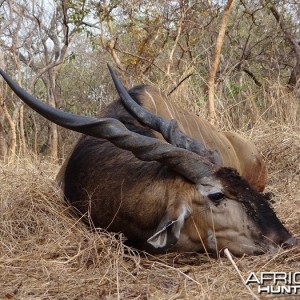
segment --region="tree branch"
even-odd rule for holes
[[[282,19],[283,19],[274,5],[270,7],[270,10],[275,18],[281,29],[287,41],[289,42],[293,49],[295,53],[296,57],[296,63],[291,72],[290,79],[289,77],[288,85],[292,86],[296,85],[299,79],[300,75],[300,46],[297,40],[293,38],[293,37],[291,33],[286,27]]]
[[[263,85],[261,83],[251,71],[245,68],[242,68],[242,72],[243,70],[248,76],[249,74],[249,76],[259,88],[260,87]]]

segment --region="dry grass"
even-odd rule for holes
[[[191,253],[163,255],[155,257],[147,256],[136,253],[122,244],[122,237],[104,232],[95,233],[90,231],[71,214],[53,180],[59,167],[45,162],[41,163],[22,159],[13,165],[1,165],[0,178],[1,182],[0,205],[0,299],[251,299],[250,295],[243,285],[233,266],[226,258],[214,259],[202,254]],[[293,234],[299,237],[300,227],[300,170],[299,166],[300,142],[300,128],[274,125],[258,127],[248,133],[261,149],[269,163],[270,178],[267,190],[275,194],[275,210]],[[300,246],[272,255],[266,255],[255,257],[243,257],[235,260],[244,278],[252,271],[258,273],[262,271],[300,271]]]

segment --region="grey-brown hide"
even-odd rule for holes
[[[49,120],[65,127],[85,134],[79,141],[58,175],[58,180],[62,185],[65,195],[69,202],[95,226],[116,232],[123,232],[130,243],[136,247],[152,252],[171,251],[197,251],[201,250],[218,251],[226,247],[237,255],[278,251],[278,245],[290,246],[297,243],[278,219],[264,196],[257,191],[263,189],[265,177],[265,165],[254,146],[234,133],[221,133],[206,122],[182,110],[178,110],[165,99],[157,90],[150,87],[140,86],[131,90],[132,97],[145,108],[163,116],[167,119],[177,118],[183,131],[195,138],[192,143],[196,148],[189,148],[190,138],[183,134],[174,135],[175,139],[172,143],[166,143],[158,133],[137,121],[145,122],[141,115],[130,113],[124,108],[123,103],[131,111],[125,98],[133,103],[113,72],[112,76],[123,102],[117,100],[102,111],[99,119],[67,113],[49,106],[35,98],[21,88],[4,72],[0,68],[0,73],[18,96],[29,106]],[[187,144],[176,141],[177,136],[183,139]],[[169,140],[164,130],[158,130]],[[170,124],[162,120],[163,126]],[[237,170],[244,176],[238,174]]]
[[[123,232],[131,245],[150,252],[173,251],[201,251],[206,250],[214,252],[226,247],[238,256],[244,253],[255,254],[277,250],[277,245],[289,241],[292,245],[294,241],[280,222],[262,195],[256,191],[264,188],[266,173],[266,168],[261,156],[253,144],[236,134],[228,132],[224,133],[220,132],[206,121],[178,108],[172,104],[155,88],[148,86],[139,86],[130,91],[131,96],[146,109],[167,119],[176,118],[182,131],[203,143],[208,148],[219,151],[223,165],[238,170],[248,181],[244,180],[232,169],[226,169],[228,174],[233,174],[234,180],[228,181],[224,174],[219,178],[214,176],[205,180],[198,186],[158,162],[144,162],[136,158],[132,153],[118,148],[106,140],[83,136],[75,148],[73,153],[60,174],[64,174],[65,195],[83,214],[88,211],[95,227],[105,228],[114,232]],[[99,117],[109,117],[118,119],[129,129],[138,133],[163,139],[161,134],[142,125],[125,109],[121,101],[117,100],[101,112]],[[270,217],[270,230],[264,225],[256,226],[254,218],[249,218],[249,214],[257,214],[262,202],[268,208],[258,218]],[[226,198],[220,205],[206,197],[224,192]],[[253,208],[246,208],[243,201],[253,201]],[[223,187],[232,186],[234,181],[236,189],[230,188],[225,192]],[[208,189],[206,196],[204,189]]]

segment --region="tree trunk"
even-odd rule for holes
[[[32,115],[33,128],[34,132],[33,148],[33,150],[36,156],[38,156],[38,129],[34,115]]]
[[[4,129],[2,124],[3,124],[1,120],[0,123],[0,158],[1,160],[5,160],[7,156],[7,143],[6,141]]]
[[[233,5],[234,0],[228,0],[226,7],[225,7],[223,16],[221,26],[218,37],[216,43],[214,54],[214,58],[212,66],[210,72],[208,80],[208,114],[209,120],[212,124],[216,124],[217,120],[215,108],[215,102],[214,98],[215,94],[215,78],[217,70],[219,65],[221,50],[224,38],[230,12]]]
[[[19,108],[19,130],[20,134],[19,143],[20,151],[22,155],[25,155],[27,151],[26,150],[26,143],[24,127],[24,106],[22,102]]]
[[[8,122],[8,124],[10,128],[10,140],[8,154],[8,161],[12,163],[14,162],[16,153],[17,141],[16,127],[12,117],[10,115],[5,104],[1,92],[0,94],[0,102],[1,108]]]
[[[50,126],[49,135],[50,135],[48,141],[49,139],[50,154],[51,158],[53,161],[57,161],[58,157],[58,138],[57,125],[51,122]],[[57,75],[55,68],[51,69],[48,73],[49,75],[49,79],[48,102],[50,106],[55,107],[56,107],[57,88],[56,85],[56,73]]]
[[[298,80],[300,79],[300,59],[298,59],[295,66],[291,72],[291,73],[288,83],[289,86],[295,88],[293,87],[297,87]]]
[[[58,135],[57,128],[56,124],[52,123],[51,122],[50,129],[50,153],[51,159],[55,162],[57,161],[58,157]]]

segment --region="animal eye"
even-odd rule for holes
[[[224,198],[224,194],[220,192],[217,193],[211,194],[208,195],[208,197],[209,199],[215,202],[218,202]]]

